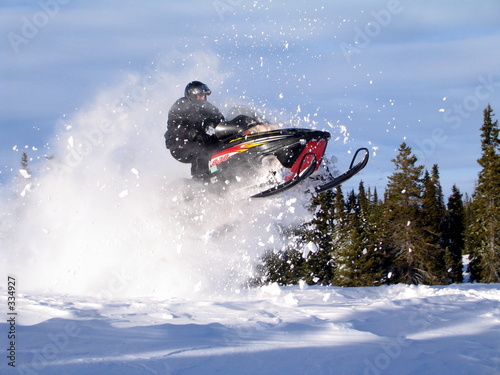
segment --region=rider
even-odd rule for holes
[[[193,81],[186,85],[184,96],[176,101],[169,110],[167,125],[167,130],[165,134],[166,146],[170,151],[173,157],[177,160],[184,163],[191,163],[191,173],[194,178],[202,180],[208,178],[208,163],[211,155],[218,150],[218,146],[219,142],[216,136],[208,133],[210,127],[214,128],[225,119],[219,109],[207,101],[207,97],[211,92],[207,85],[199,81]]]

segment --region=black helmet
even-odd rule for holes
[[[207,85],[199,81],[192,81],[186,86],[185,91],[185,97],[192,101],[196,101],[197,100],[196,96],[202,94],[209,95],[211,94],[211,90],[209,89]]]

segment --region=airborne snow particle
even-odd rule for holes
[[[31,176],[28,171],[24,169],[20,169],[19,172],[22,177],[26,179],[31,177]]]
[[[132,167],[131,172],[136,175],[137,178],[139,178],[139,173],[140,175],[139,171],[135,168],[133,168]]]

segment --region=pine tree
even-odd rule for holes
[[[21,160],[21,164],[22,170],[26,171],[27,174],[29,174],[29,165],[28,156],[26,152],[23,152]]]
[[[256,275],[247,282],[251,286],[258,286],[275,282],[281,285],[293,285],[298,284],[300,280],[305,280],[308,275],[305,258],[303,252],[305,245],[307,229],[307,224],[303,224],[298,227],[279,228],[287,244],[283,249],[270,249],[265,252],[256,266]]]
[[[423,181],[422,212],[422,217],[421,222],[426,232],[429,242],[437,244],[439,237],[439,224],[444,214],[444,207],[441,199],[439,199],[436,184],[436,179],[430,176],[426,170]]]
[[[277,283],[280,285],[294,285],[304,278],[303,267],[305,261],[299,251],[293,249],[289,249],[286,251],[278,251],[280,252],[267,251],[262,258],[261,263],[257,267],[258,279],[251,280],[251,285],[262,285],[268,283]]]
[[[316,284],[327,285],[331,283],[334,273],[334,266],[332,257],[333,241],[335,230],[337,223],[335,210],[337,197],[338,192],[330,191],[326,191],[313,198],[313,203],[311,208],[314,214],[313,220],[306,226],[308,230],[304,231],[304,243],[313,242],[316,246],[317,250],[308,254],[306,261],[303,267],[305,275],[304,279],[309,285]]]
[[[378,196],[378,192],[375,186],[374,191],[372,201],[375,205],[378,205],[380,203],[379,200]]]
[[[337,249],[336,253],[337,257],[334,285],[345,286],[373,286],[380,282],[382,271],[380,257],[381,253],[377,251],[376,242],[374,234],[375,230],[371,222],[372,207],[369,198],[366,193],[363,182],[359,184],[359,191],[357,197],[353,190],[349,195],[347,211],[347,221],[344,227],[345,233],[347,240],[344,246]]]
[[[315,253],[310,253],[306,261],[306,265],[309,275],[305,281],[309,284],[317,284],[328,285],[333,282],[335,273],[338,267],[337,250],[344,247],[346,242],[344,226],[346,225],[346,206],[341,187],[337,187],[335,190],[320,194],[321,204],[320,209],[316,211],[316,215],[312,223],[319,232],[319,240],[314,241],[317,245],[318,249]]]
[[[440,240],[440,245],[445,251],[445,255],[446,266],[448,271],[449,283],[463,283],[463,268],[462,255],[464,247],[465,218],[464,205],[462,199],[462,195],[455,184],[452,188],[452,193],[448,200],[447,209],[443,219],[440,224],[440,230],[442,234]]]
[[[403,142],[399,149],[399,153],[393,161],[397,171],[390,176],[385,195],[384,210],[384,238],[391,264],[389,282],[396,283],[418,284],[423,283],[434,283],[434,279],[428,264],[428,250],[423,230],[420,224],[423,188],[421,177],[423,166],[417,166],[417,157],[411,153],[411,148]]]
[[[336,245],[334,248],[334,256],[336,269],[333,280],[333,284],[339,286],[352,286],[357,285],[356,275],[360,275],[359,252],[361,247],[360,224],[359,212],[360,210],[355,192],[352,190],[348,195],[341,221],[336,229]]]
[[[15,179],[16,181],[14,189],[15,193],[20,197],[24,197],[28,196],[31,190],[32,186],[32,177],[30,172],[29,163],[29,159],[27,153],[23,152],[20,163],[21,167],[18,174]]]
[[[439,178],[438,166],[434,164],[431,176],[426,170],[423,182],[424,186],[423,194],[420,224],[424,232],[424,238],[426,250],[429,256],[427,260],[427,267],[432,274],[433,282],[441,284],[448,282],[445,261],[445,250],[440,246],[439,241],[441,237],[441,230],[440,225],[445,213],[445,209],[442,190]]]
[[[481,168],[471,204],[471,210],[473,219],[468,228],[467,235],[467,245],[471,256],[469,268],[471,275],[471,281],[486,282],[484,283],[500,282],[500,162],[500,145],[498,120],[492,121],[494,114],[490,104],[483,112],[483,124],[481,128],[481,145],[482,155],[478,162]]]
[[[339,271],[339,269],[343,268],[346,261],[345,256],[345,250],[349,242],[348,229],[348,214],[346,201],[345,201],[341,186],[338,186],[335,190],[333,213],[334,215],[333,225],[331,228],[331,246],[329,254],[330,259],[329,264],[332,268],[332,270],[330,282],[333,283],[335,279],[335,273]]]
[[[309,226],[308,236],[307,240],[315,242],[318,248],[324,250],[331,251],[332,237],[332,228],[335,222],[335,192],[330,190],[313,197],[310,209],[313,213],[313,218]]]

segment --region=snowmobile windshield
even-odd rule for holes
[[[215,129],[215,135],[220,139],[225,139],[232,136],[239,135],[245,135],[252,134],[274,130],[278,129],[278,126],[267,123],[262,122],[258,119],[250,116],[240,115],[231,120],[220,123]]]

